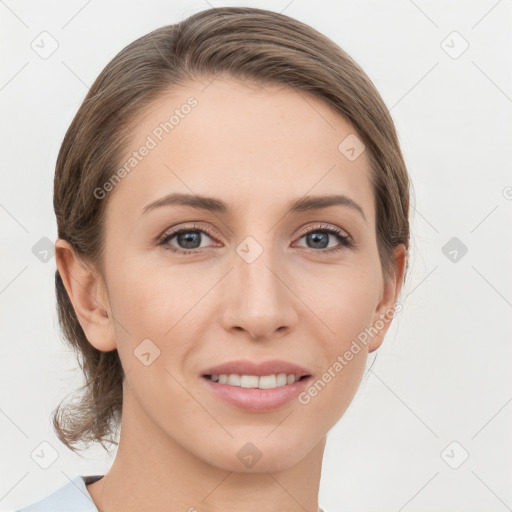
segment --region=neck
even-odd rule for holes
[[[130,393],[125,393],[123,404],[123,415],[119,445],[113,465],[105,477],[86,487],[99,511],[109,511],[138,512],[148,510],[155,512],[217,512],[231,510],[279,512],[318,512],[318,495],[323,454],[326,438],[322,438],[301,461],[292,467],[275,471],[247,472],[235,472],[216,467],[190,453],[153,423]]]

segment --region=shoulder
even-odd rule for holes
[[[90,495],[87,490],[86,485],[101,478],[102,474],[92,476],[78,476],[39,501],[35,502],[13,512],[98,512],[98,511]]]

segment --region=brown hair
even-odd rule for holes
[[[393,248],[402,243],[409,248],[409,179],[392,118],[376,88],[361,68],[335,43],[308,25],[282,14],[257,8],[222,7],[201,11],[176,24],[162,27],[134,41],[117,54],[102,71],[90,89],[66,133],[57,159],[54,183],[54,207],[57,219],[58,237],[69,242],[81,259],[92,263],[101,271],[103,240],[103,215],[107,201],[96,198],[94,191],[113,176],[130,139],[130,123],[157,98],[172,88],[195,79],[221,75],[263,84],[281,84],[316,95],[351,123],[365,145],[371,165],[370,176],[376,203],[376,234],[383,274],[387,280]],[[79,400],[59,405],[53,412],[53,425],[60,440],[76,453],[79,443],[89,444],[98,441],[106,450],[104,442],[117,444],[112,428],[119,427],[122,410],[122,389],[124,374],[117,350],[99,351],[90,344],[79,322],[58,270],[55,277],[59,322],[66,340],[76,352],[85,380]]]

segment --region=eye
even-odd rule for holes
[[[164,233],[159,243],[164,249],[179,253],[186,254],[197,252],[198,249],[205,248],[201,244],[205,237],[211,240],[209,233],[203,229],[199,229],[194,226],[189,226]],[[176,238],[177,247],[169,242]]]
[[[318,249],[322,250],[314,252],[332,253],[345,248],[353,248],[355,245],[350,236],[341,229],[326,225],[322,225],[310,230],[303,234],[299,240],[305,238],[307,244],[310,244],[308,248],[317,250]],[[329,246],[329,239],[337,239],[339,245]]]
[[[172,230],[164,233],[160,238],[159,244],[166,250],[181,254],[190,254],[202,252],[199,250],[208,246],[201,245],[205,238],[212,240],[212,235],[206,230],[193,225]],[[318,253],[333,253],[346,248],[354,248],[355,244],[349,235],[344,231],[339,228],[333,227],[329,225],[321,225],[304,233],[299,240],[305,238],[309,248]],[[338,239],[338,245],[329,245],[330,240]],[[175,244],[170,243],[175,239]]]

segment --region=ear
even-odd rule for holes
[[[395,305],[400,293],[403,284],[403,280],[407,259],[407,251],[404,244],[400,244],[393,249],[392,260],[389,271],[389,278],[384,284],[381,301],[379,303],[373,317],[372,325],[369,329],[371,336],[371,340],[369,344],[369,354],[380,347],[389,328],[393,317]]]
[[[97,349],[103,351],[110,351],[117,348],[115,340],[112,318],[106,285],[99,272],[91,265],[84,262],[76,253],[72,246],[66,241],[58,238],[55,244],[55,254],[57,267],[68,295],[81,326],[89,342]]]

